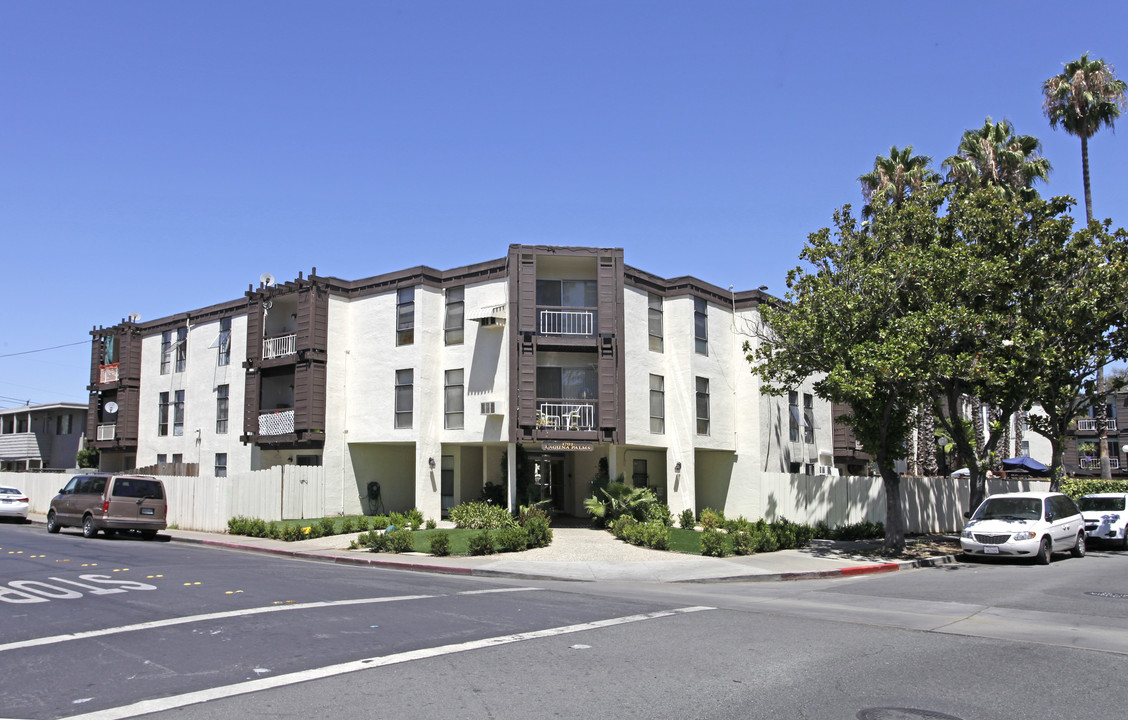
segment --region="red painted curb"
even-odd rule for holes
[[[871,574],[894,571],[900,569],[900,565],[896,563],[883,563],[883,564],[843,568],[839,571],[841,575],[847,576]]]

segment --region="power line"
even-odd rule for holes
[[[14,353],[0,355],[0,358],[10,357],[36,353],[73,346],[89,344],[89,341],[82,341],[73,343],[61,345],[45,348]]]

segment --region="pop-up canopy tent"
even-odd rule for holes
[[[1002,465],[1005,470],[1009,471],[1026,472],[1033,476],[1047,476],[1049,473],[1049,468],[1043,464],[1027,456],[1012,458],[1002,460]]]

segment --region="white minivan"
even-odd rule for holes
[[[993,557],[1020,557],[1033,558],[1040,564],[1048,564],[1053,553],[1070,551],[1074,557],[1084,557],[1086,550],[1086,533],[1084,520],[1076,504],[1065,494],[1044,492],[1003,493],[988,497],[970,517],[961,535],[961,544],[964,555],[970,558]]]

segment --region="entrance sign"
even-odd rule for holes
[[[547,451],[584,452],[589,452],[594,450],[594,443],[582,441],[551,441],[547,440],[542,442],[542,450]]]

